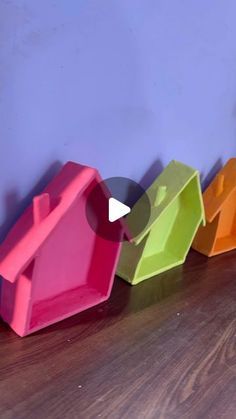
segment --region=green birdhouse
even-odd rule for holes
[[[183,264],[199,226],[201,223],[205,224],[205,220],[201,189],[199,178],[199,172],[188,166],[176,161],[171,161],[162,173],[156,179],[146,192],[149,198],[151,206],[151,212],[149,221],[144,230],[137,236],[132,238],[130,242],[123,242],[122,249],[117,271],[118,275],[133,285],[167,270],[177,266]],[[128,217],[128,225],[133,226],[139,222],[140,212],[136,210],[142,208],[143,203],[141,197],[134,206]]]

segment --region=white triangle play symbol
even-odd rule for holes
[[[109,208],[108,213],[109,221],[112,222],[113,222],[123,217],[129,213],[131,212],[131,211],[130,207],[126,205],[114,198],[110,198],[109,201]]]

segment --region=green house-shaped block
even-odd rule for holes
[[[123,242],[122,249],[117,271],[118,275],[133,285],[160,273],[184,263],[186,257],[198,228],[201,223],[205,224],[204,209],[198,171],[177,161],[171,161],[165,169],[149,188],[146,192],[149,198],[151,206],[151,212],[148,224],[144,230],[137,236],[131,239],[131,242]],[[128,224],[133,225],[139,222],[139,217],[135,215],[141,214],[137,211],[138,206],[142,205],[142,196],[134,206],[129,216]]]

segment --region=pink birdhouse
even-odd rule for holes
[[[120,249],[120,242],[110,241],[103,238],[96,234],[87,222],[86,213],[86,205],[88,194],[101,180],[98,172],[94,169],[71,162],[68,162],[40,196],[35,197],[32,204],[23,214],[12,229],[3,243],[0,247],[0,274],[2,278],[0,311],[2,317],[18,335],[24,336],[91,307],[108,299],[112,286]]]

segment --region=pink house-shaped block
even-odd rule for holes
[[[106,300],[110,295],[120,249],[120,243],[106,240],[96,234],[89,225],[86,218],[86,205],[88,194],[101,180],[98,172],[94,169],[74,163],[68,162],[47,187],[43,193],[33,199],[33,203],[23,214],[12,229],[3,243],[0,247],[0,274],[2,278],[0,312],[2,317],[18,335],[24,336],[65,318],[75,314]]]

